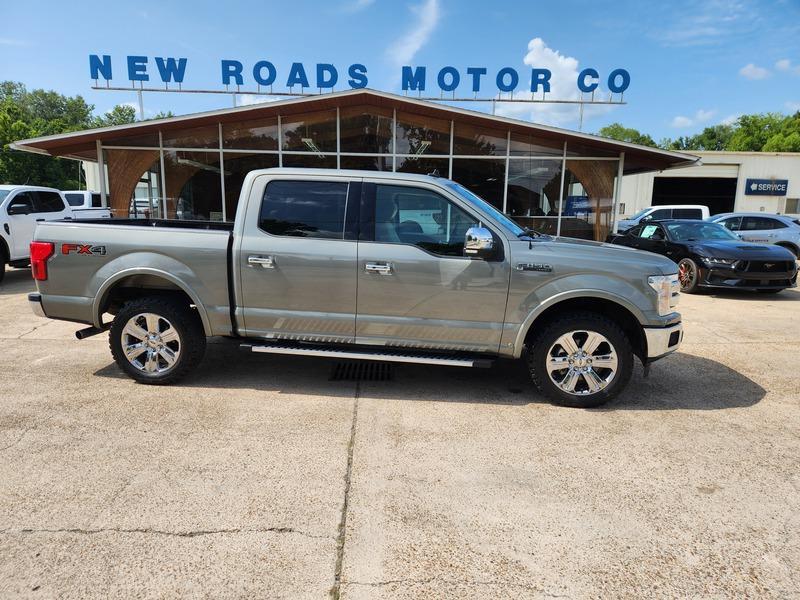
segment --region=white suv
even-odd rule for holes
[[[744,240],[752,242],[775,244],[786,248],[793,252],[796,257],[800,256],[800,219],[794,216],[759,213],[729,213],[716,215],[709,220],[723,225],[740,236]]]
[[[29,264],[30,251],[29,247],[33,237],[37,222],[74,218],[72,211],[60,191],[52,188],[31,186],[0,185],[0,281],[3,280],[6,263],[13,267],[24,268]]]

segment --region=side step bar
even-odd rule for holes
[[[406,354],[382,351],[373,351],[356,349],[348,350],[332,348],[274,345],[259,345],[246,343],[241,345],[242,349],[248,349],[253,352],[289,355],[300,355],[344,359],[368,360],[375,361],[438,365],[447,366],[489,368],[493,363],[490,358],[476,357],[453,356],[444,354],[421,354],[410,353]]]

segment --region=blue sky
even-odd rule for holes
[[[111,54],[115,85],[126,85],[126,56],[149,55],[151,80],[158,80],[154,56],[188,58],[184,87],[220,89],[220,59],[238,59],[245,64],[245,74],[258,59],[273,62],[283,83],[293,62],[302,62],[311,75],[317,63],[333,63],[341,73],[339,90],[349,64],[362,62],[368,69],[369,87],[399,92],[401,64],[428,66],[429,92],[439,69],[449,64],[461,70],[463,93],[469,94],[466,67],[486,66],[490,77],[481,94],[494,94],[493,76],[501,67],[510,66],[520,70],[522,88],[528,83],[531,65],[552,69],[554,98],[576,97],[575,74],[584,67],[596,67],[603,81],[610,71],[621,66],[632,74],[625,107],[588,107],[582,130],[592,132],[615,120],[660,138],[686,135],[745,113],[800,110],[800,0],[675,0],[668,2],[617,0],[613,2],[572,1],[350,0],[271,2],[179,2],[138,0],[134,2],[34,2],[6,4],[0,43],[0,78],[22,81],[30,88],[42,87],[70,95],[81,94],[101,112],[118,103],[136,102],[135,93],[92,91],[89,73],[88,54]],[[227,95],[145,94],[146,114],[167,110],[182,114],[229,106],[233,103]],[[520,118],[578,129],[578,109],[572,105],[503,105],[497,112]],[[472,104],[470,108],[490,111],[490,105]],[[244,87],[255,89],[251,76]]]

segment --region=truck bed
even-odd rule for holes
[[[126,226],[151,227],[177,229],[210,230],[231,232],[233,229],[234,222],[212,221],[186,220],[164,219],[149,219],[115,218],[113,219],[81,219],[79,223],[94,224],[98,224],[106,226]]]

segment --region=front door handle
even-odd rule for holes
[[[392,265],[389,263],[377,263],[367,262],[365,266],[365,271],[368,273],[374,273],[382,275],[388,275],[392,274]]]
[[[252,255],[248,257],[248,264],[252,266],[260,265],[263,268],[275,268],[275,261],[273,256],[260,256]]]
[[[38,218],[34,220],[37,222],[43,222],[46,220],[43,218]]]

